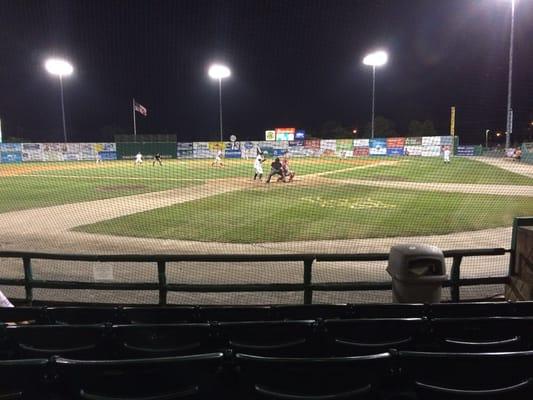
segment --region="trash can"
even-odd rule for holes
[[[398,303],[435,303],[441,301],[441,291],[443,282],[447,280],[445,260],[443,253],[440,249],[434,246],[414,244],[392,246],[390,250],[387,271],[392,276],[392,286],[393,302]]]

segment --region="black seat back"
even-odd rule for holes
[[[168,307],[123,307],[120,311],[120,320],[124,323],[145,323],[149,324],[154,323],[165,323],[169,324],[174,323],[195,322],[197,319],[197,308],[190,306],[170,306]]]
[[[111,324],[115,322],[118,316],[118,308],[114,307],[48,307],[46,310],[50,323],[57,324],[100,324],[109,323]]]

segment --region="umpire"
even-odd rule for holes
[[[282,165],[279,158],[276,158],[271,164],[271,170],[266,181],[266,183],[270,183],[271,178],[275,175],[279,175],[283,178],[284,176],[282,170]]]

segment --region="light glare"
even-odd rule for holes
[[[213,79],[221,79],[229,77],[231,75],[231,71],[230,70],[227,66],[219,64],[215,64],[211,65],[208,72],[209,76]]]
[[[54,58],[50,58],[45,63],[45,69],[51,74],[61,76],[70,76],[73,72],[73,66],[67,61],[62,59]]]
[[[388,54],[384,51],[376,51],[365,56],[363,60],[363,64],[371,66],[382,66],[386,64],[388,60]]]

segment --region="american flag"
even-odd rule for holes
[[[134,107],[135,111],[136,111],[142,115],[146,117],[147,115],[147,109],[145,107],[138,103],[134,101]]]

